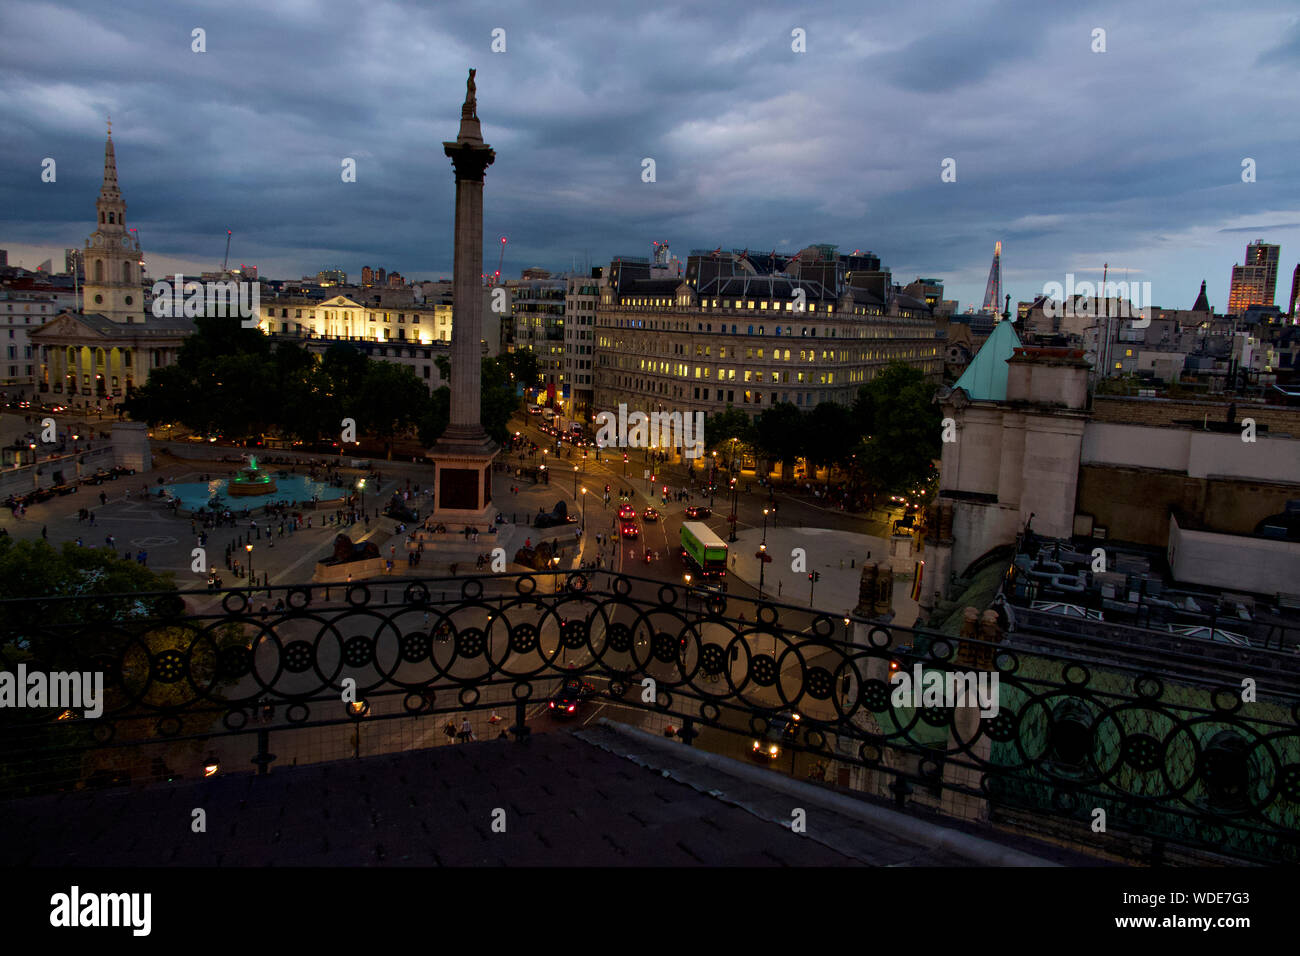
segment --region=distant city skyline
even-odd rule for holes
[[[13,264],[30,268],[84,242],[99,184],[106,115],[112,114],[124,195],[152,277],[219,269],[231,229],[231,263],[257,264],[262,278],[295,279],[334,268],[358,279],[363,265],[382,266],[411,280],[450,278],[452,186],[440,147],[463,92],[464,69],[476,67],[483,133],[508,157],[488,173],[484,264],[495,272],[500,234],[509,236],[502,277],[536,266],[556,273],[626,255],[651,256],[653,241],[667,241],[682,259],[695,247],[791,252],[818,242],[873,251],[899,284],[936,277],[963,311],[981,304],[995,242],[1002,242],[1002,286],[1014,301],[1029,300],[1066,276],[1150,282],[1157,306],[1187,308],[1205,279],[1212,307],[1226,310],[1233,267],[1248,240],[1280,245],[1278,277],[1290,276],[1300,254],[1300,202],[1289,186],[1300,172],[1290,116],[1300,51],[1300,16],[1284,1],[1231,10],[1210,2],[1125,9],[1098,2],[1059,10],[1013,0],[991,4],[937,3],[925,15],[818,4],[797,11],[760,1],[738,20],[728,10],[669,4],[632,10],[621,31],[577,3],[453,10],[387,4],[279,9],[236,3],[198,13],[148,4],[34,3],[10,14],[0,46],[10,96],[0,106],[7,135],[0,144],[0,244]],[[55,183],[40,180],[46,157],[58,163]],[[1093,53],[1095,28],[1107,29],[1106,53]],[[342,182],[340,165],[356,161],[356,182]],[[645,158],[654,159],[655,182],[642,182]],[[195,28],[204,30],[205,52],[193,52]],[[491,51],[497,29],[504,30],[505,53]],[[955,160],[955,182],[941,179],[947,159]],[[1242,182],[1245,160],[1254,162],[1254,182]]]

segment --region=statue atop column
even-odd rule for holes
[[[471,68],[468,73],[466,98],[462,108],[462,118],[465,119],[477,118],[476,109],[476,86],[474,78],[476,70]]]

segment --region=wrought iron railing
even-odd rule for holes
[[[565,680],[577,678],[614,719],[641,724],[694,745],[762,758],[776,745],[798,773],[995,827],[1029,827],[1046,838],[1121,854],[1127,844],[1261,861],[1300,861],[1300,694],[1276,690],[1242,693],[1250,673],[1224,670],[1218,680],[1149,667],[1110,666],[1000,639],[975,641],[770,603],[759,605],[634,577],[595,572],[436,579],[390,579],[370,584],[301,586],[209,593],[41,598],[0,602],[0,669],[14,673],[103,673],[102,715],[80,718],[73,707],[0,708],[0,795],[9,797],[216,772],[273,772],[294,763],[360,754],[443,743],[468,722],[476,735],[509,733],[519,741]],[[997,714],[935,701],[897,702],[890,674],[998,677]]]

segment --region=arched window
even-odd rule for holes
[[[131,283],[131,270],[129,262],[123,262],[123,281],[127,283]]]
[[[109,224],[115,224],[115,214],[111,212],[108,215]]]
[[[95,260],[95,282],[104,282],[104,268],[102,260]]]

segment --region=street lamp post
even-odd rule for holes
[[[354,737],[353,741],[354,749],[354,759],[359,758],[359,738],[360,718],[364,716],[368,709],[368,703],[364,700],[361,700],[347,703],[348,711],[354,722]]]
[[[765,571],[765,566],[767,562],[766,542],[760,544],[759,556],[760,570],[760,577],[758,597],[762,600],[764,591]]]
[[[736,525],[738,518],[738,504],[737,500],[738,494],[738,489],[735,477],[730,479],[732,494],[731,529],[729,540],[732,544],[737,541],[736,529]]]
[[[575,464],[573,468],[574,480],[574,494],[576,498],[578,491],[578,478],[579,466]]]
[[[363,477],[359,479],[358,486],[360,493],[360,508],[363,518],[365,514],[364,493],[366,483],[366,479]]]
[[[253,544],[250,542],[245,545],[249,565],[248,574],[250,585],[254,583],[254,578],[252,560]]]
[[[715,449],[712,454],[712,465],[710,477],[710,509],[715,508],[716,486],[717,453]]]
[[[762,542],[762,547],[766,549],[766,538],[768,517],[770,513],[770,508],[763,508],[764,522]]]
[[[584,539],[585,537],[585,505],[587,490],[585,486],[581,488],[582,515],[581,524],[581,529]]]

